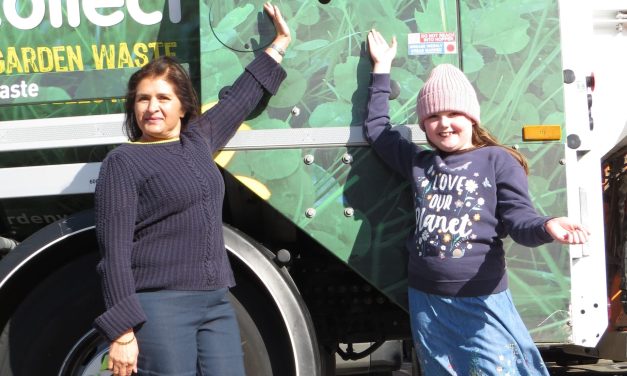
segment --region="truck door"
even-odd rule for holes
[[[574,345],[591,348],[597,346],[607,327],[608,318],[607,309],[608,296],[607,289],[602,190],[601,160],[605,152],[600,145],[604,143],[603,138],[612,134],[603,129],[609,125],[601,121],[595,124],[592,114],[594,103],[593,49],[587,51],[581,46],[590,46],[593,42],[592,3],[559,1],[560,12],[559,16],[561,41],[560,45],[563,76],[564,125],[562,135],[564,146],[562,161],[565,177],[563,191],[566,195],[561,201],[566,203],[566,214],[582,222],[591,232],[590,242],[582,246],[563,247],[570,259],[570,319],[568,323],[573,333],[569,339]]]

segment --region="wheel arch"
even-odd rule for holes
[[[0,329],[4,326],[11,314],[25,297],[33,288],[47,277],[71,261],[96,250],[96,243],[92,234],[94,227],[93,210],[87,210],[76,214],[48,225],[31,235],[5,256],[0,262],[0,299],[3,303],[0,313]],[[58,248],[69,243],[75,243],[74,247],[65,247],[66,252],[53,252]]]
[[[3,303],[0,313],[0,329],[4,326],[22,300],[38,283],[70,261],[96,250],[94,231],[94,210],[87,210],[51,224],[34,233],[0,261],[0,299]],[[235,228],[225,225],[224,229],[225,245],[233,263],[243,267],[260,281],[258,287],[263,287],[272,300],[288,335],[294,362],[296,376],[320,375],[320,356],[314,326],[306,305],[286,268],[278,266],[274,261],[274,254]],[[75,247],[67,247],[69,241],[81,246]],[[64,252],[54,252],[54,250],[63,246]]]
[[[288,334],[294,361],[295,375],[299,376],[320,375],[320,356],[314,326],[307,307],[290,275],[285,267],[279,267],[274,261],[275,255],[262,245],[257,243],[245,234],[232,227],[225,225],[224,230],[225,245],[230,254],[235,257],[235,261],[240,263],[255,275],[262,283],[263,287],[272,299]]]

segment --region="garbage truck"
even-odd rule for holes
[[[622,1],[595,3],[567,0],[276,0],[292,31],[293,40],[282,64],[288,75],[277,95],[265,99],[245,121],[230,142],[214,157],[225,179],[224,226],[225,244],[237,281],[230,294],[240,325],[247,374],[311,376],[357,373],[388,374],[413,354],[407,308],[407,251],[403,245],[416,220],[408,183],[388,169],[369,147],[362,132],[371,66],[365,37],[372,27],[399,41],[399,51],[392,70],[391,120],[404,137],[428,147],[415,113],[416,95],[432,66],[451,62],[464,71],[476,88],[482,107],[482,123],[503,143],[528,157],[530,196],[540,214],[574,217],[584,223],[592,233],[589,244],[568,246],[552,243],[533,249],[505,241],[510,286],[518,311],[547,362],[593,362],[598,359],[627,359],[627,283],[625,271],[625,122],[625,105],[616,99],[624,87],[618,61],[627,5]],[[271,42],[275,31],[259,0],[112,0],[108,1],[2,0],[0,11],[0,307],[0,374],[8,376],[57,375],[106,375],[108,343],[93,330],[92,322],[104,309],[96,266],[100,256],[94,232],[93,194],[101,161],[109,151],[127,140],[122,130],[125,87],[129,76],[155,56],[175,56],[189,72],[205,110],[215,104],[247,64]]]

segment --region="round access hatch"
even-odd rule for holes
[[[250,0],[246,1],[235,1],[236,5],[231,5],[231,2],[213,1],[210,6],[209,12],[209,23],[212,31],[216,38],[226,47],[239,52],[251,52],[263,49],[269,45],[276,35],[276,31],[273,22],[263,9],[263,5],[266,0]]]

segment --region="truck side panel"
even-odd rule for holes
[[[521,127],[528,124],[564,124],[558,5],[551,0],[520,3],[504,1],[487,4],[471,1],[461,2],[459,10],[454,2],[424,1],[400,1],[395,4],[382,0],[321,2],[293,0],[280,4],[296,38],[284,62],[289,77],[278,95],[270,99],[265,111],[245,123],[240,133],[253,133],[258,142],[253,149],[225,152],[217,158],[227,170],[314,239],[400,305],[405,306],[407,252],[403,244],[415,221],[407,183],[392,173],[361,142],[349,143],[348,147],[331,147],[335,142],[298,148],[324,132],[336,131],[338,144],[342,141],[340,129],[359,134],[364,115],[371,63],[364,44],[367,31],[374,26],[390,39],[394,34],[399,40],[399,52],[392,71],[398,95],[390,104],[393,123],[408,127],[416,123],[415,108],[416,94],[427,74],[436,63],[447,62],[462,66],[473,82],[481,99],[483,124],[505,144],[518,146],[529,158],[531,196],[542,214],[567,215],[563,192],[566,183],[565,168],[559,162],[564,156],[564,141],[522,143]],[[570,259],[562,246],[550,245],[532,250],[510,242],[506,243],[512,289],[519,309],[535,340],[542,342],[563,342],[569,339]],[[260,48],[270,40],[268,24],[257,20],[253,8],[235,1],[201,4],[202,100],[207,107],[217,100],[220,89],[228,85]],[[282,137],[293,142],[280,149],[264,150]],[[414,126],[412,138],[425,144],[424,136]],[[310,130],[305,138],[294,130]],[[234,30],[245,38],[231,38]]]

